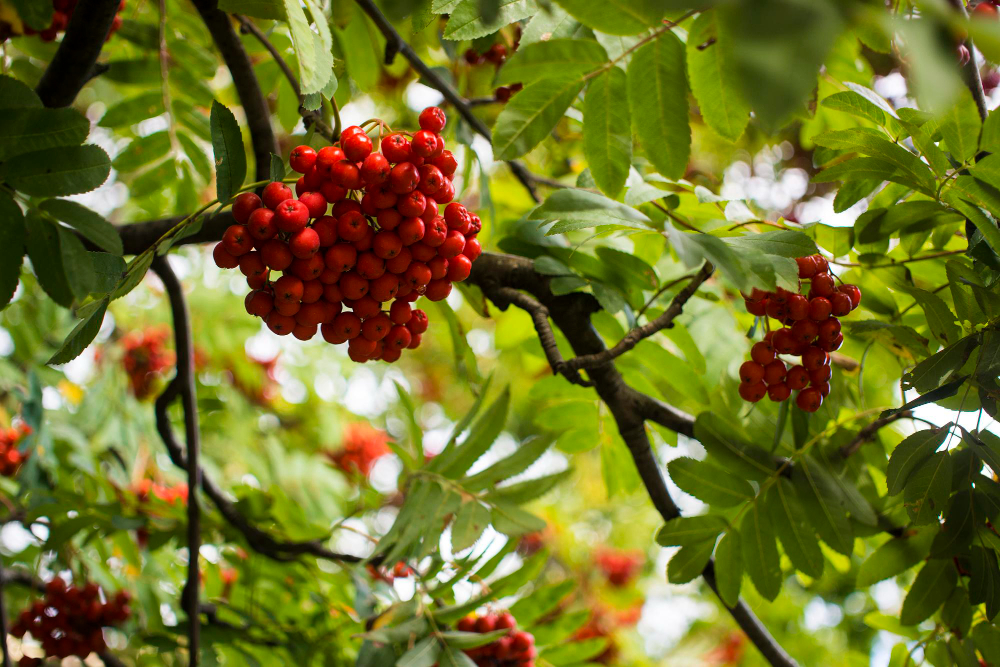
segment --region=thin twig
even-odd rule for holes
[[[978,66],[975,55],[975,49],[971,36],[967,36],[965,43],[970,55],[969,62],[964,65],[961,70],[963,80],[971,93],[981,120],[986,121],[988,110]],[[963,18],[968,19],[968,13],[963,0],[949,0],[950,3]]]
[[[198,490],[201,486],[199,459],[200,439],[199,420],[194,373],[194,348],[189,316],[182,285],[170,266],[166,256],[157,256],[151,266],[160,278],[169,300],[172,313],[177,365],[175,378],[171,383],[180,394],[183,408],[185,428],[188,479],[187,528],[188,563],[187,580],[182,598],[182,605],[188,616],[189,628],[188,645],[191,667],[197,667],[200,659],[200,617],[199,613],[200,585],[199,557],[201,540],[200,535],[200,511]]]
[[[632,349],[642,340],[666,328],[672,327],[674,321],[682,312],[684,306],[697,290],[714,273],[714,267],[707,261],[694,277],[672,300],[669,306],[661,315],[644,325],[632,329],[613,347],[591,355],[579,356],[564,362],[564,369],[574,371],[596,367],[609,362]]]
[[[943,251],[922,256],[899,260],[892,260],[888,262],[880,264],[867,264],[838,261],[830,258],[829,262],[840,266],[871,269],[880,268],[887,268],[906,264],[916,262],[963,254],[968,250],[952,250],[950,251]]]
[[[912,419],[912,411],[904,411],[884,417],[875,420],[861,429],[855,437],[851,441],[840,448],[840,453],[843,458],[847,458],[859,450],[862,445],[874,439],[880,429],[892,423],[901,419]]]
[[[669,289],[675,285],[686,280],[689,280],[695,277],[696,273],[692,273],[670,281],[661,286],[646,302],[635,315],[635,319],[637,320],[651,307],[653,303]]]
[[[304,100],[299,82],[290,67],[276,48],[267,37],[247,16],[234,15],[239,22],[243,31],[253,35],[266,49],[284,74],[299,102],[299,112],[307,126],[312,123],[318,133],[332,143],[339,139],[339,131],[330,128],[319,111],[306,109],[302,105]]]

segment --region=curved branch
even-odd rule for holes
[[[256,165],[256,181],[267,180],[270,175],[270,155],[280,153],[270,120],[270,111],[261,90],[250,60],[230,20],[229,15],[217,8],[217,0],[192,0],[202,18],[222,56],[230,72],[250,130]]]
[[[70,106],[86,83],[95,75],[96,63],[119,6],[119,0],[80,0],[70,20],[58,49],[48,67],[43,74],[35,90],[46,107],[63,107]]]
[[[445,99],[454,106],[459,113],[475,132],[491,141],[492,134],[488,127],[474,114],[464,98],[420,58],[408,43],[402,38],[389,21],[381,12],[372,0],[355,0],[361,8],[369,16],[387,40],[385,56],[385,64],[391,64],[397,53],[402,55],[421,76],[434,88],[441,92]],[[535,203],[542,201],[535,188],[533,177],[523,164],[516,160],[511,160],[506,162],[514,175],[522,183]]]
[[[182,285],[170,266],[166,256],[157,256],[151,265],[164,285],[170,304],[172,314],[177,363],[176,374],[170,385],[174,389],[171,394],[180,393],[183,407],[188,468],[187,534],[188,560],[187,580],[182,597],[182,604],[188,616],[190,665],[195,666],[199,661],[200,630],[199,601],[200,581],[199,558],[201,541],[200,536],[200,509],[197,491],[201,486],[201,471],[198,461],[200,442],[199,420],[194,373],[194,352],[190,320]]]

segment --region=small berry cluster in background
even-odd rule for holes
[[[374,580],[382,581],[391,585],[396,578],[407,578],[412,576],[416,573],[412,568],[403,561],[398,561],[391,569],[381,568],[377,568],[370,564],[365,567]]]
[[[229,227],[214,251],[215,262],[222,268],[240,268],[252,290],[244,301],[248,313],[263,318],[273,333],[309,340],[319,331],[329,344],[348,343],[349,358],[359,363],[369,360],[397,361],[403,349],[416,349],[429,323],[425,313],[410,306],[420,295],[437,302],[449,296],[453,283],[467,279],[482,250],[477,235],[483,226],[479,217],[454,201],[453,179],[457,163],[440,134],[447,122],[443,110],[430,106],[419,115],[421,129],[410,137],[397,131],[382,139],[379,153],[361,126],[348,127],[341,135],[340,146],[327,146],[318,151],[301,145],[291,152],[290,165],[303,175],[296,184],[297,200],[283,183],[273,182],[264,187],[262,198],[252,193],[239,194],[233,206],[234,225]],[[270,271],[283,273],[273,281]]]
[[[577,630],[573,636],[573,641],[581,641],[602,638],[607,641],[605,649],[598,655],[590,658],[590,662],[604,665],[616,664],[620,651],[614,635],[619,628],[631,627],[636,625],[642,616],[642,602],[623,610],[618,610],[598,604],[593,606],[586,624]]]
[[[147,502],[151,496],[159,499],[169,504],[175,504],[180,503],[186,505],[188,497],[188,488],[187,484],[182,482],[174,485],[163,485],[147,478],[143,478],[133,486],[133,491],[138,501],[141,503]]]
[[[0,0],[0,43],[8,38],[22,35],[29,36],[38,35],[43,42],[53,42],[59,34],[65,31],[76,8],[79,0],[52,0],[53,12],[50,25],[42,30],[36,30],[27,25],[21,18],[16,9],[9,1]],[[125,0],[121,0],[106,39],[110,39],[113,34],[119,30],[122,24],[121,12],[125,9],[126,4]],[[44,0],[35,0],[40,2]]]
[[[843,284],[837,287],[826,259],[819,255],[796,259],[800,280],[810,280],[810,288],[807,294],[797,293],[779,288],[775,293],[754,289],[750,296],[745,296],[746,310],[753,315],[776,320],[785,326],[779,329],[768,331],[763,340],[753,345],[750,360],[740,366],[740,396],[746,401],[757,402],[766,395],[774,402],[785,401],[797,390],[796,405],[805,412],[816,412],[829,392],[832,374],[830,353],[840,348],[844,339],[839,318],[847,315],[861,303],[861,290],[855,285]],[[789,368],[777,355],[799,356],[802,362]]]
[[[111,599],[102,602],[101,588],[89,581],[84,587],[69,586],[58,576],[46,585],[44,599],[35,602],[21,613],[17,621],[11,626],[10,634],[19,638],[28,633],[39,642],[48,657],[64,658],[75,655],[82,659],[87,657],[91,652],[103,652],[106,647],[103,632],[104,627],[119,626],[132,614],[129,606],[130,596],[126,591],[119,592]],[[43,661],[37,658],[25,657],[18,662],[21,667],[41,665]]]
[[[620,588],[628,585],[637,577],[641,570],[645,561],[644,555],[638,551],[625,551],[602,548],[594,554],[594,563],[612,586]]]
[[[516,51],[519,45],[521,34],[520,26],[515,26],[514,41],[509,50],[506,44],[500,42],[492,44],[485,52],[481,53],[474,48],[469,48],[463,56],[466,63],[470,66],[475,67],[488,62],[499,68],[508,58],[508,54]],[[507,102],[513,94],[523,89],[523,84],[519,83],[496,87],[494,91],[494,99],[499,102]]]
[[[22,421],[18,421],[14,426],[8,428],[0,429],[0,475],[11,477],[15,476],[20,467],[29,456],[30,451],[20,452],[18,446],[19,442],[32,433],[32,428]]]
[[[123,337],[121,343],[125,351],[123,359],[123,363],[129,378],[131,391],[136,398],[142,400],[151,396],[155,391],[157,380],[161,377],[161,373],[175,364],[175,356],[173,351],[166,349],[165,345],[170,336],[169,331],[162,327],[149,327],[141,331],[131,331]]]
[[[388,443],[388,435],[383,431],[375,428],[364,422],[348,423],[345,427],[340,450],[326,454],[340,470],[350,475],[359,474],[367,478],[378,459],[391,453]]]
[[[516,620],[509,612],[499,614],[486,614],[482,616],[470,615],[459,620],[456,627],[458,631],[484,634],[500,630],[508,630],[508,633],[491,643],[464,651],[478,667],[534,667],[537,654],[534,637],[531,633],[517,630]]]

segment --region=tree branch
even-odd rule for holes
[[[565,362],[565,368],[573,371],[591,368],[611,361],[632,349],[642,340],[662,330],[673,326],[673,322],[681,313],[684,306],[699,288],[714,272],[714,268],[710,263],[706,262],[701,269],[689,283],[674,297],[669,306],[661,315],[644,325],[632,329],[613,347],[600,352],[584,356],[578,356]]]
[[[981,119],[985,121],[988,111],[983,87],[975,54],[974,46],[971,36],[968,36],[964,43],[969,51],[970,57],[969,62],[962,67],[961,72],[963,80],[971,93]],[[964,18],[968,19],[968,13],[963,0],[948,0],[954,9]]]
[[[198,462],[200,442],[199,420],[194,373],[194,352],[189,315],[181,284],[165,256],[158,256],[153,260],[152,267],[163,283],[169,300],[172,313],[177,363],[176,374],[170,385],[176,389],[171,393],[180,393],[184,416],[188,474],[187,528],[188,564],[187,580],[182,597],[182,605],[188,616],[189,625],[188,644],[191,667],[197,667],[200,656],[200,618],[199,614],[200,582],[199,558],[201,541],[200,536],[200,512],[198,490],[201,486],[200,469]]]
[[[408,43],[402,38],[389,21],[381,12],[372,0],[355,0],[376,25],[387,40],[385,56],[385,64],[391,64],[397,54],[402,55],[430,86],[438,90],[454,107],[475,132],[489,140],[493,139],[491,131],[472,111],[466,100],[420,58]],[[515,160],[509,160],[507,164],[516,177],[527,190],[533,201],[540,202],[541,200],[535,188],[532,176],[523,164]]]
[[[288,64],[267,37],[248,17],[241,15],[234,15],[241,25],[241,30],[254,36],[270,54],[285,76],[299,101],[299,111],[307,127],[311,124],[316,127],[318,133],[332,143],[336,142],[339,138],[339,132],[335,132],[324,120],[320,112],[306,109],[302,106],[303,100],[300,84]]]
[[[35,90],[46,107],[65,107],[71,105],[83,87],[94,75],[97,59],[108,35],[119,5],[118,0],[80,0],[70,20],[60,45]]]
[[[11,667],[7,638],[8,634],[9,623],[6,606],[4,598],[4,584],[3,577],[0,575],[0,641],[2,641],[2,663],[3,667]],[[3,566],[2,559],[0,559],[0,571]]]
[[[261,90],[250,60],[230,20],[229,15],[217,8],[217,0],[192,0],[210,33],[230,72],[247,120],[256,162],[256,180],[267,180],[270,175],[270,155],[280,153],[270,120],[270,111]]]

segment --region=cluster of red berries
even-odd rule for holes
[[[364,422],[349,423],[344,429],[341,450],[327,454],[337,467],[348,474],[358,474],[367,477],[378,459],[391,453],[388,443],[388,435],[383,431],[375,428]]]
[[[995,20],[1000,18],[1000,2],[993,0],[982,0],[972,9],[972,16],[977,17],[991,19]]]
[[[174,365],[175,357],[173,351],[166,349],[165,344],[169,337],[169,332],[163,327],[151,327],[141,331],[128,332],[121,341],[125,351],[123,359],[123,363],[129,378],[131,390],[135,397],[141,400],[150,397],[154,392],[156,383],[162,371]]]
[[[502,43],[495,43],[489,47],[486,52],[481,53],[473,48],[469,48],[464,55],[465,62],[471,66],[477,66],[487,62],[494,64],[498,68],[505,62],[508,56],[508,47]],[[523,89],[523,84],[518,83],[497,87],[494,91],[494,99],[499,102],[507,102],[513,94]],[[516,51],[519,44],[521,34],[519,25],[515,30],[515,37],[511,52]]]
[[[381,152],[373,151],[372,141],[361,127],[351,126],[342,133],[339,146],[324,147],[318,152],[305,145],[292,150],[290,165],[303,175],[296,184],[297,200],[289,188],[278,181],[266,185],[260,198],[251,192],[238,195],[233,206],[234,225],[228,228],[213,254],[221,268],[240,268],[252,290],[246,299],[247,312],[263,318],[273,333],[309,340],[319,331],[329,344],[348,343],[349,356],[358,363],[373,359],[395,362],[404,348],[417,348],[428,325],[427,314],[410,306],[421,295],[438,302],[450,294],[453,282],[465,280],[482,251],[477,235],[483,226],[478,216],[453,200],[457,162],[439,134],[447,122],[443,110],[430,106],[419,115],[421,129],[409,138],[401,132],[391,133],[381,141]],[[271,270],[284,272],[277,280],[270,280]],[[395,299],[386,312],[381,305]]]
[[[54,41],[58,34],[65,31],[77,5],[79,0],[52,0],[53,13],[50,25],[41,31],[35,30],[22,21],[20,17],[0,15],[0,43],[10,37],[22,35],[32,36],[37,34],[43,42],[49,42]],[[124,9],[126,4],[125,0],[121,0],[106,40],[119,30],[123,22],[120,14]],[[12,18],[18,23],[11,23],[3,18]]]
[[[0,475],[12,477],[16,474],[20,466],[30,455],[30,451],[20,452],[18,448],[18,443],[32,433],[32,428],[22,421],[7,429],[0,429]]]
[[[774,402],[786,401],[794,390],[799,392],[795,402],[802,411],[815,412],[829,394],[832,372],[829,353],[841,348],[844,339],[839,318],[848,314],[861,303],[861,290],[855,285],[843,284],[837,287],[826,259],[819,255],[797,258],[799,278],[811,281],[808,295],[780,289],[772,293],[755,289],[745,300],[746,310],[753,315],[774,319],[785,325],[780,329],[768,331],[763,341],[754,344],[751,350],[751,360],[742,364],[739,373],[741,383],[738,394],[746,401],[757,402],[766,395]],[[789,367],[777,355],[801,356],[801,364]]]
[[[403,561],[398,561],[391,569],[377,568],[370,564],[366,566],[369,573],[374,579],[383,581],[391,585],[396,578],[407,578],[412,576],[416,573],[412,568]]]
[[[46,585],[44,599],[35,602],[19,616],[18,620],[11,626],[10,634],[19,638],[29,633],[40,642],[48,657],[66,658],[74,655],[84,659],[92,652],[103,652],[106,647],[102,627],[121,625],[130,615],[130,595],[125,591],[118,592],[112,599],[102,602],[100,588],[95,583],[87,583],[84,587],[69,586],[57,576]],[[27,657],[20,660],[21,667],[43,664],[41,659]]]
[[[180,483],[168,486],[157,483],[152,480],[147,478],[143,478],[133,486],[133,491],[138,501],[142,503],[147,502],[151,495],[167,503],[172,504],[180,503],[186,505],[189,491],[186,483]]]
[[[624,587],[631,583],[640,572],[645,561],[643,554],[638,551],[624,551],[604,548],[597,551],[594,558],[595,565],[604,575],[612,586],[619,588]]]
[[[501,614],[488,614],[481,616],[470,615],[463,618],[457,623],[457,630],[465,632],[487,633],[499,630],[508,630],[508,634],[491,643],[463,651],[480,667],[534,667],[537,655],[532,634],[524,631],[518,631],[516,621],[510,613],[506,612]]]

